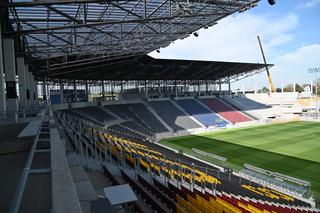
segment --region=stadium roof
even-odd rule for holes
[[[0,2],[0,7],[7,8],[2,15],[8,24],[4,28],[4,35],[19,37],[19,50],[27,54],[30,65],[45,61],[45,65],[39,70],[52,70],[61,65],[73,65],[77,62],[83,65],[83,59],[89,59],[98,63],[103,59],[114,59],[131,56],[144,55],[154,50],[165,47],[175,40],[185,38],[199,29],[213,26],[221,19],[237,12],[242,12],[255,6],[259,0],[129,0],[125,1],[107,0],[5,0]]]
[[[206,61],[187,60],[165,59],[156,59],[146,55],[141,56],[134,56],[123,58],[119,58],[106,61],[102,60],[99,62],[94,61],[88,64],[88,62],[84,60],[84,64],[78,63],[70,65],[61,65],[49,70],[37,73],[38,78],[41,79],[41,76],[53,79],[60,79],[95,80],[214,80],[212,81],[222,80],[230,77],[231,81],[236,80],[245,76],[252,75],[265,70],[265,64],[250,63],[228,62]]]

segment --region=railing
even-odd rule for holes
[[[0,118],[6,117],[13,118],[17,123],[19,119],[21,117],[27,117],[28,115],[32,115],[37,114],[42,110],[39,108],[33,109],[29,108],[31,109],[24,109],[16,111],[0,111]]]
[[[50,173],[50,168],[36,169],[31,169],[32,163],[36,152],[42,152],[44,151],[49,152],[49,150],[41,150],[37,149],[37,146],[39,142],[39,137],[42,132],[41,133],[41,128],[43,128],[43,119],[40,124],[41,126],[38,130],[38,132],[33,141],[33,144],[29,153],[26,164],[21,176],[13,199],[10,208],[9,212],[12,213],[16,213],[18,212],[21,205],[21,201],[23,196],[29,175],[36,174],[41,174]]]

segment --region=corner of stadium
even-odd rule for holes
[[[0,0],[0,211],[14,213],[21,212],[84,213],[121,212],[208,212],[227,213],[231,212],[270,213],[280,212],[299,213],[319,213],[320,185],[320,123],[317,93],[305,97],[295,89],[291,92],[274,92],[269,70],[274,64],[258,63],[154,58],[148,54],[154,51],[159,52],[177,40],[199,35],[198,30],[211,28],[224,18],[237,13],[241,14],[260,4],[260,0],[147,0],[141,1],[80,0]],[[269,79],[270,87],[268,93],[245,90],[232,91],[231,84],[266,71]],[[270,5],[276,4],[274,0],[268,0]]]

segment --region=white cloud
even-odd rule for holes
[[[275,59],[275,67],[273,68],[274,74],[276,78],[276,83],[280,84],[283,81],[287,83],[297,82],[298,83],[304,83],[310,81],[311,79],[315,79],[316,76],[308,73],[308,68],[316,67],[320,67],[320,44],[311,44],[309,45],[303,46],[291,52],[283,54]],[[291,82],[287,82],[289,78]]]
[[[299,17],[295,14],[285,14],[277,19],[271,16],[265,15],[253,15],[249,13],[244,14],[239,14],[234,17],[230,16],[220,21],[217,25],[206,30],[201,30],[198,37],[191,36],[183,40],[176,41],[175,43],[164,49],[161,49],[161,54],[154,52],[149,55],[158,58],[192,59],[203,60],[232,61],[262,63],[262,58],[256,35],[260,35],[268,63],[280,63],[280,59],[274,60],[286,51],[286,45],[290,44],[294,39],[294,31],[299,25]],[[262,73],[253,77],[234,84],[232,88],[238,88],[243,82],[253,88],[253,83],[258,83],[259,87],[263,85],[267,85],[266,73]],[[274,72],[274,78],[277,78],[279,69],[273,68]],[[284,64],[278,67],[285,70]]]
[[[221,21],[217,25],[206,30],[201,30],[198,37],[191,36],[183,40],[176,41],[175,43],[164,49],[162,49],[160,54],[155,52],[151,53],[152,56],[158,58],[174,58],[187,59],[210,60],[237,61],[256,62],[261,61],[261,56],[256,36],[259,34],[262,40],[265,51],[267,55],[271,55],[273,49],[285,44],[293,40],[293,36],[290,32],[297,27],[299,23],[297,15],[292,14],[288,14],[282,17],[277,20],[273,20],[271,16],[259,16],[248,14],[240,14],[235,17],[231,16]]]
[[[305,0],[298,5],[298,9],[310,8],[318,6],[320,6],[320,0]]]

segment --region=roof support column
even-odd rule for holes
[[[31,105],[36,105],[36,103],[37,97],[36,99],[37,91],[36,93],[37,88],[35,80],[33,75],[30,71],[28,74],[29,78],[28,82],[30,90],[30,105],[33,106]]]
[[[20,106],[27,106],[27,97],[26,86],[27,88],[26,81],[25,63],[24,56],[17,56],[17,69],[19,81],[19,92],[20,102]]]
[[[89,91],[88,84],[88,80],[86,80],[85,83],[85,91],[86,97],[86,101],[89,102]]]
[[[5,112],[6,110],[6,100],[5,95],[4,80],[5,82],[4,75],[4,68],[3,59],[3,55],[2,50],[3,52],[2,44],[1,27],[1,21],[0,24],[0,112]]]
[[[104,80],[102,80],[101,82],[102,94],[102,98],[104,102],[105,99],[105,89]]]
[[[26,87],[26,100],[27,106],[30,106],[31,105],[30,88],[30,77],[29,68],[28,64],[23,65],[25,66],[25,81],[26,85],[25,83]]]
[[[179,96],[178,95],[177,81],[175,79],[175,97]]]
[[[17,96],[16,79],[16,62],[14,44],[14,39],[10,38],[4,38],[3,41],[3,49],[6,50],[6,55],[5,53],[3,59],[4,63],[5,77],[6,81],[7,103],[7,111],[11,111],[15,112],[18,111],[18,100]]]
[[[228,93],[230,96],[231,92],[231,85],[230,78],[229,76],[228,83]]]
[[[144,83],[145,87],[144,90],[145,88],[145,98],[148,99],[148,93],[147,88],[148,90],[147,85],[147,81],[145,79],[145,85]]]
[[[115,85],[114,81],[111,81],[111,97],[112,95],[111,99],[114,100],[114,83]]]
[[[221,79],[219,79],[219,96],[221,93]]]
[[[208,95],[208,81],[206,81],[206,95]]]
[[[77,95],[77,89],[76,80],[73,80],[74,94],[74,102],[77,102],[77,98],[78,100]]]
[[[45,79],[43,79],[42,89],[43,101],[46,105],[47,103],[47,93],[46,95],[47,90],[46,87],[47,87]]]
[[[122,95],[123,89],[123,84],[124,84],[122,80],[121,79],[120,91]]]
[[[62,79],[60,79],[60,103],[64,103],[64,84]]]
[[[200,80],[198,80],[198,97],[200,97]]]

